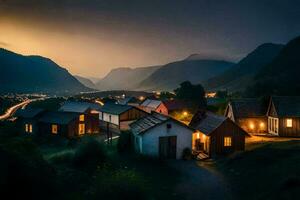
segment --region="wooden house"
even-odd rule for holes
[[[268,122],[268,132],[271,134],[280,136],[285,137],[300,137],[300,97],[284,97],[274,96],[270,98],[270,100],[267,112]]]
[[[39,129],[38,124],[38,120],[41,115],[45,112],[43,109],[33,109],[26,108],[28,109],[20,109],[15,113],[15,117],[17,117],[17,125],[22,133],[30,134],[34,134],[38,133]]]
[[[70,138],[71,138],[83,135],[89,132],[89,131],[86,126],[86,123],[87,119],[85,114],[82,114],[74,112],[48,112],[44,114],[43,114],[38,121],[39,123],[39,131],[41,135],[48,134],[64,136]]]
[[[62,112],[80,113],[83,119],[84,116],[85,120],[85,133],[91,134],[92,133],[99,133],[100,131],[100,125],[99,116],[100,110],[102,106],[100,104],[87,102],[86,102],[67,101],[60,107],[59,111]]]
[[[145,111],[146,112],[150,113],[154,111],[155,112],[161,113],[165,115],[168,115],[168,111],[166,107],[163,103],[163,102],[159,100],[147,99],[138,107],[141,109]]]
[[[140,103],[140,100],[138,98],[134,97],[126,97],[124,98],[118,99],[118,104],[123,105],[127,105],[134,106],[138,107]]]
[[[225,154],[230,153],[237,151],[243,151],[245,148],[245,138],[249,134],[241,128],[231,120],[227,117],[216,115],[212,113],[208,112],[197,112],[190,123],[191,127],[197,130],[197,133],[193,134],[192,147],[193,151],[198,152],[204,152],[210,157],[217,155]]]
[[[188,109],[186,104],[184,102],[177,100],[167,100],[162,102],[164,106],[162,107],[166,109],[166,111],[164,111],[165,114],[170,115],[176,112],[182,112]]]
[[[101,126],[104,130],[109,129],[114,132],[119,132],[122,130],[128,130],[129,128],[129,124],[138,119],[149,114],[146,112],[136,107],[127,105],[122,105],[110,103],[106,103],[103,107],[101,107],[99,115],[99,119],[103,122],[105,122],[101,124]]]
[[[185,148],[191,149],[192,145],[192,137],[194,130],[188,126],[172,118],[158,113],[152,112],[152,114],[144,117],[129,125],[134,137],[133,141],[135,149],[137,152],[145,155],[167,159],[178,159],[182,158],[182,154]]]
[[[267,103],[264,103],[264,102],[257,99],[252,98],[249,98],[245,99],[241,99],[231,100],[228,105],[225,111],[225,117],[227,117],[237,124],[243,129],[249,133],[254,134],[264,134],[268,132],[267,127],[268,129],[267,122],[267,118],[266,114],[267,110]]]

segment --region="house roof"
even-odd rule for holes
[[[266,115],[267,109],[267,105],[266,105],[261,101],[259,99],[251,98],[248,98],[244,99],[240,99],[232,100],[230,103],[231,107],[232,105],[232,110],[235,118],[239,118],[256,117],[261,117]]]
[[[15,115],[16,117],[29,118],[33,118],[35,117],[44,111],[44,109],[38,108],[27,108],[25,109],[20,109],[16,111]]]
[[[127,105],[129,103],[135,103],[139,101],[134,97],[127,97],[123,99],[119,99],[118,102],[120,105]]]
[[[105,103],[107,104],[103,104],[105,105],[101,107],[100,111],[106,113],[117,115],[119,115],[127,111],[128,110],[133,108],[132,106],[124,105],[115,104],[111,103]]]
[[[142,134],[151,129],[170,120],[171,120],[176,123],[187,128],[192,129],[192,128],[172,118],[171,117],[160,114],[161,113],[152,112],[151,115],[148,115],[130,124],[130,127],[132,131],[136,134]]]
[[[163,103],[169,111],[172,110],[178,110],[183,109],[187,106],[181,101],[175,100],[171,100],[167,101],[163,101]]]
[[[67,124],[74,120],[74,119],[78,118],[80,114],[75,112],[61,112],[58,111],[54,112],[48,112],[42,115],[42,117],[38,120],[41,122],[57,124]]]
[[[159,100],[146,99],[141,105],[143,107],[148,107],[154,109],[155,109],[163,102]]]
[[[195,114],[190,124],[191,127],[200,131],[206,135],[208,135],[210,134],[222,124],[227,118],[223,116],[217,115],[210,112],[202,113],[203,112],[199,112]]]
[[[90,109],[99,110],[101,107],[102,106],[96,103],[85,102],[67,101],[60,107],[59,111],[68,112],[72,112],[83,113],[87,110]]]
[[[300,117],[300,96],[272,96],[271,98],[276,110],[278,117]]]

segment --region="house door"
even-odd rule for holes
[[[177,136],[170,136],[168,137],[159,137],[159,154],[160,158],[165,159],[176,159]]]
[[[269,133],[273,134],[278,135],[279,123],[279,119],[277,118],[269,117],[268,120],[268,129]]]

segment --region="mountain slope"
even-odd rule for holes
[[[133,68],[120,68],[114,69],[101,80],[96,83],[97,88],[100,90],[130,90],[135,89],[138,84],[143,80],[153,73],[156,70],[161,66],[151,66],[149,67],[145,67],[137,68],[131,69]]]
[[[65,69],[59,66],[50,59],[39,56],[25,56],[18,54],[12,52],[4,49],[0,49],[0,68],[1,72],[0,77],[0,92],[12,92],[29,93],[36,92],[59,93],[63,93],[68,92],[73,93],[90,90],[84,86],[77,80]]]
[[[252,86],[248,88],[247,93],[248,95],[253,96],[276,95],[295,95],[299,96],[300,86],[299,73],[300,75],[300,37],[297,37],[288,43],[273,60],[271,63],[265,66],[259,71],[255,77],[254,82]]]
[[[244,89],[252,82],[255,75],[262,67],[269,63],[277,56],[280,51],[284,46],[279,44],[265,43],[258,47],[244,58],[238,63],[231,68],[227,70],[223,73],[217,76],[207,80],[204,84],[204,87],[209,90],[213,90],[226,89],[230,91],[239,91]]]
[[[163,66],[152,74],[139,85],[139,90],[167,90],[171,91],[178,87],[180,83],[185,81],[189,81],[193,83],[200,83],[207,79],[217,75],[221,73],[232,66],[234,63],[229,62],[225,61],[215,60],[202,60],[198,58],[196,60],[195,56],[190,56],[184,60],[171,63]]]
[[[80,83],[89,88],[96,89],[96,85],[89,79],[81,76],[75,75],[74,76]]]

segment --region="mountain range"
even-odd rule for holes
[[[82,84],[75,78],[64,68],[61,67],[51,60],[40,56],[24,56],[4,49],[0,49],[0,92],[9,92],[32,93],[36,92],[51,93],[77,93],[83,91],[88,91],[91,90]]]

